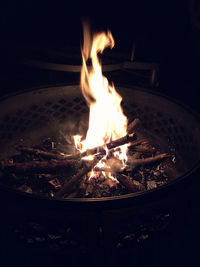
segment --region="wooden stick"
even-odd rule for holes
[[[45,158],[52,159],[57,159],[61,160],[66,159],[73,159],[86,156],[88,155],[92,155],[97,153],[100,151],[105,151],[104,148],[106,145],[108,149],[110,149],[123,145],[132,141],[135,140],[135,137],[133,133],[132,133],[134,128],[136,128],[140,122],[141,121],[137,118],[129,124],[127,128],[127,133],[129,133],[125,136],[116,140],[110,142],[105,145],[90,149],[82,153],[79,153],[75,155],[71,155],[59,154],[47,151],[44,151],[37,148],[28,147],[24,146],[21,146],[17,148],[19,151],[37,155],[37,156],[41,156]]]
[[[130,178],[130,177],[123,174],[117,174],[117,180],[123,185],[131,192],[134,192],[141,191],[145,190],[145,187],[139,182]]]
[[[167,153],[163,153],[161,154],[156,155],[153,157],[144,158],[140,159],[136,159],[130,158],[128,159],[128,163],[135,166],[143,165],[155,162],[169,157],[169,156]]]
[[[152,154],[156,152],[156,148],[148,145],[137,145],[139,146],[134,146],[133,150],[132,148],[132,153],[138,152],[143,153],[150,153]]]
[[[47,173],[60,170],[65,170],[70,168],[75,167],[78,162],[79,161],[71,160],[53,160],[51,161],[33,161],[21,163],[7,164],[3,162],[1,162],[1,168],[7,172],[18,173]]]
[[[134,119],[127,127],[127,133],[132,133],[135,129],[136,128],[140,125],[141,122],[140,121],[138,118]]]
[[[148,145],[149,143],[147,139],[143,138],[144,139],[134,140],[134,141],[129,143],[129,148],[135,147],[141,145]]]
[[[66,159],[70,159],[70,156],[72,155],[64,155],[51,152],[45,151],[35,148],[29,147],[21,146],[17,148],[19,151],[28,153],[33,154],[39,156],[41,156],[45,158],[52,159],[57,159],[61,160]]]
[[[71,160],[81,158],[89,155],[100,154],[106,153],[105,148],[106,146],[109,150],[122,145],[126,144],[135,140],[136,139],[136,135],[134,133],[130,133],[123,137],[101,146],[96,147],[91,149],[89,149],[84,152],[75,154],[76,155],[64,155],[58,154],[51,152],[43,151],[39,149],[32,148],[26,147],[19,147],[18,149],[24,152],[32,153],[38,155],[42,156],[46,158],[52,158],[60,160]]]
[[[89,149],[84,152],[79,154],[79,155],[81,158],[85,156],[96,154],[103,154],[107,151],[105,151],[105,147],[107,147],[109,151],[110,150],[114,148],[118,147],[133,141],[136,139],[136,135],[134,133],[128,134],[127,135],[104,145],[90,149]]]
[[[72,176],[70,180],[67,181],[64,185],[55,195],[55,197],[61,197],[74,191],[74,186],[75,186],[80,182],[84,175],[85,175],[92,170],[92,168],[96,165],[99,160],[100,159],[96,158],[95,159],[89,162],[82,168],[73,176]]]
[[[72,159],[80,157],[83,157],[87,155],[91,155],[96,154],[96,151],[104,150],[104,146],[102,146],[90,149],[82,153],[79,153],[75,155],[70,155],[60,154],[42,150],[37,148],[28,147],[24,146],[21,146],[17,148],[19,151],[32,154],[46,158],[51,159],[57,159],[61,160],[66,159]],[[140,120],[137,118],[128,125],[127,130],[128,135],[117,140],[111,142],[105,145],[109,148],[107,149],[111,149],[129,142],[129,138],[131,142],[131,136],[134,128],[135,128],[140,124]],[[134,137],[133,140],[135,139]]]
[[[81,180],[80,185],[78,191],[78,193],[76,194],[83,196],[87,187],[87,178],[89,178],[85,175]]]

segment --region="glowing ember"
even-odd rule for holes
[[[90,109],[89,120],[89,126],[85,140],[82,140],[82,137],[78,135],[74,136],[75,145],[78,150],[82,152],[94,147],[103,145],[126,135],[127,133],[127,119],[123,112],[121,105],[122,98],[116,91],[114,85],[110,85],[107,79],[102,75],[102,67],[98,58],[98,53],[103,53],[104,49],[107,47],[113,48],[114,44],[114,40],[110,31],[97,34],[95,34],[91,37],[88,25],[84,24],[84,40],[82,52],[82,61],[83,61],[81,73],[81,87],[83,95],[85,98]],[[127,145],[123,145],[113,152],[113,156],[120,160],[123,164],[124,168],[127,158],[126,154],[127,152]],[[106,155],[103,160],[100,161],[97,166],[101,168],[105,166],[105,161]],[[91,58],[91,66],[87,67],[87,61]],[[101,172],[107,177],[112,178],[111,173],[107,174]],[[83,158],[87,160],[91,160],[93,156]],[[94,171],[92,171],[90,176],[95,176]],[[106,145],[104,149],[108,152]]]

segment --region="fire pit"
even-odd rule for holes
[[[178,164],[182,164],[180,153],[169,138],[168,133],[177,127],[168,127],[167,132],[164,127],[160,127],[162,132],[157,129],[149,131],[144,123],[149,122],[153,125],[152,119],[146,116],[149,112],[147,107],[139,107],[146,117],[137,118],[137,113],[132,110],[135,104],[127,102],[126,98],[129,93],[125,91],[124,106],[121,105],[123,97],[115,88],[102,74],[102,67],[98,55],[103,52],[105,48],[114,46],[114,40],[110,31],[92,35],[89,25],[84,23],[84,41],[82,51],[81,90],[89,109],[89,117],[82,98],[78,94],[67,104],[65,99],[60,99],[59,104],[53,104],[54,109],[53,116],[58,119],[47,127],[48,133],[44,132],[39,141],[29,134],[32,144],[28,144],[25,136],[12,147],[21,152],[21,155],[15,151],[13,156],[4,155],[5,160],[1,162],[1,168],[4,173],[1,178],[4,183],[16,189],[30,193],[34,193],[49,197],[79,198],[86,197],[94,198],[116,196],[157,188],[172,181],[185,172],[184,167],[179,168]],[[60,119],[60,111],[66,112],[67,107],[72,108],[76,103],[76,118],[66,118],[62,123]],[[157,111],[161,118],[156,123],[156,127],[169,122],[174,123],[173,115],[169,118],[163,118],[163,111]],[[45,102],[45,109],[40,106],[39,111],[50,113],[49,117],[51,118],[51,110],[45,111],[50,107],[52,102]],[[37,104],[32,104],[32,111],[37,110]],[[179,138],[185,144],[188,134],[185,134],[185,140]],[[137,129],[142,118],[143,126]],[[49,120],[46,116],[39,116],[42,122],[43,118]],[[141,168],[145,164],[150,168]],[[31,123],[30,119],[25,126]],[[85,111],[85,117],[81,113]],[[40,134],[44,131],[40,128]],[[175,165],[177,159],[179,163]],[[130,98],[134,97],[131,93]]]
[[[13,161],[19,162],[15,170],[15,164],[2,164],[6,171],[1,180],[3,184],[8,186],[13,184],[13,189],[17,189],[29,193],[33,193],[49,197],[60,196],[56,193],[62,185],[62,179],[66,180],[71,178],[66,178],[71,175],[70,169],[63,170],[64,174],[60,182],[55,178],[61,175],[58,169],[62,171],[63,167],[68,167],[68,161],[73,161],[72,167],[75,168],[75,177],[81,166],[78,159],[74,160],[62,158],[63,154],[58,153],[57,150],[65,154],[68,149],[76,151],[74,146],[68,144],[65,137],[68,138],[78,131],[83,122],[87,121],[88,113],[88,109],[81,94],[79,86],[67,86],[65,87],[49,88],[36,90],[8,98],[1,103],[5,106],[2,121],[1,145],[2,151],[1,156],[1,160],[9,159]],[[84,193],[74,194],[67,194],[68,198],[115,196],[156,188],[169,183],[175,180],[184,174],[193,167],[198,159],[198,139],[194,142],[194,131],[198,137],[198,125],[188,127],[193,130],[191,134],[186,128],[185,121],[186,117],[181,108],[172,102],[154,94],[136,89],[118,88],[123,97],[125,113],[129,116],[130,120],[135,122],[134,117],[140,118],[140,127],[136,131],[137,139],[133,143],[133,155],[151,155],[143,159],[133,159],[134,167],[128,174],[136,178],[133,181],[136,188],[132,189],[128,187],[126,191],[121,187],[121,191],[116,189],[115,181],[110,178],[110,184],[111,192],[103,194],[105,192],[95,194],[93,190],[88,193],[89,189],[85,188]],[[143,170],[137,168],[138,162],[143,161],[150,158],[157,150],[169,153],[169,158],[163,162],[152,165],[151,160]],[[141,142],[145,142],[148,137],[148,142],[154,145],[141,146]],[[127,175],[121,175],[119,179],[127,180]],[[95,178],[89,181],[90,188],[93,188],[92,184]],[[39,158],[39,164],[47,164],[47,166],[36,166]],[[191,123],[195,122],[193,117],[193,121],[188,118],[187,121]],[[126,186],[126,182],[122,181],[122,185]],[[22,99],[26,99],[26,103],[23,103]],[[79,187],[83,186],[80,180]],[[80,178],[85,177],[82,173]],[[37,149],[41,146],[43,150]],[[103,191],[108,187],[104,186]],[[21,103],[20,110],[18,104]],[[57,163],[60,156],[61,160]],[[32,147],[38,147],[33,150]],[[19,149],[23,152],[21,155]],[[73,182],[70,186],[73,188]],[[75,193],[73,190],[69,193]],[[32,165],[28,166],[31,161]],[[79,156],[79,152],[75,157]],[[51,190],[51,187],[56,190]]]
[[[96,255],[100,253],[111,256],[127,242],[142,242],[148,238],[151,233],[168,225],[168,219],[172,217],[174,197],[185,181],[191,181],[199,167],[200,149],[200,131],[199,118],[187,108],[165,97],[140,88],[129,88],[122,86],[117,86],[117,93],[104,79],[97,63],[92,57],[92,68],[87,67],[86,61],[88,60],[87,49],[83,47],[82,94],[79,85],[70,85],[35,89],[7,97],[1,100],[0,131],[1,158],[0,196],[2,200],[7,201],[7,205],[2,207],[5,239],[9,248],[11,243],[19,248],[19,242],[23,248],[27,246],[42,253],[52,251],[66,255],[72,256],[78,253],[87,258],[91,254],[93,259],[91,265],[97,266]],[[99,103],[98,92],[92,91],[93,77],[94,72],[98,81],[107,86],[104,97],[100,96],[100,111],[104,112],[103,122],[108,118],[109,124],[105,124],[106,131],[103,135],[103,142],[95,142],[103,126],[96,128],[102,119],[98,116],[94,119],[91,110],[96,108],[95,104]],[[112,110],[107,111],[107,94],[118,105],[114,109],[120,115],[115,118]],[[94,138],[86,147],[88,131],[87,124],[89,118],[95,125],[89,135]],[[112,46],[112,36],[108,33],[109,42]],[[75,135],[76,149],[71,139]],[[110,124],[115,122],[110,135]],[[85,136],[84,142],[77,133]],[[123,113],[120,105],[122,99]],[[98,50],[93,54],[96,58]],[[113,262],[107,262],[110,267]]]
[[[30,242],[31,247],[36,242],[46,246],[46,240],[43,235],[47,236],[54,230],[68,225],[70,230],[75,227],[74,234],[82,223],[84,225],[78,238],[83,239],[85,234],[93,239],[87,242],[92,243],[98,236],[97,232],[101,229],[106,232],[106,240],[108,240],[111,233],[110,228],[114,219],[120,220],[134,214],[148,214],[149,209],[158,213],[164,210],[164,215],[168,214],[170,205],[163,204],[162,200],[169,194],[172,201],[174,195],[171,190],[180,186],[185,180],[189,180],[198,166],[200,149],[199,136],[200,127],[198,118],[188,109],[160,95],[137,88],[120,87],[116,87],[123,98],[123,104],[124,110],[131,120],[137,117],[141,120],[143,134],[147,135],[165,151],[170,151],[175,158],[173,172],[168,175],[168,183],[152,189],[110,197],[92,198],[68,198],[58,201],[40,194],[25,193],[25,189],[17,190],[7,186],[7,188],[1,179],[1,199],[8,204],[3,207],[5,224],[9,223],[10,236],[6,232],[6,240],[13,239],[13,230],[26,244]],[[66,86],[37,89],[11,96],[1,100],[1,157],[2,161],[16,154],[15,147],[21,144],[31,147],[50,137],[56,137],[60,131],[71,132],[79,125],[71,122],[80,122],[84,116],[88,116],[88,109],[78,86]],[[32,230],[36,227],[43,227],[48,225],[46,230]],[[40,236],[37,241],[32,237],[36,234]],[[138,210],[138,203],[143,203],[142,208]],[[110,214],[109,209],[116,209],[116,215],[114,211]],[[80,221],[76,228],[76,220]],[[65,250],[68,246],[61,245]],[[94,230],[95,236],[91,234]],[[24,234],[24,230],[29,232]],[[53,242],[60,240],[54,239]],[[151,200],[159,200],[154,202]]]

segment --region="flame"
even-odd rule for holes
[[[82,93],[87,102],[90,110],[89,119],[89,125],[85,140],[81,140],[82,136],[76,136],[74,137],[76,148],[82,152],[94,147],[103,145],[106,143],[124,136],[127,134],[127,119],[123,112],[121,105],[122,97],[117,92],[113,84],[109,84],[108,80],[102,73],[102,67],[98,57],[98,53],[103,53],[104,49],[107,47],[113,48],[114,44],[114,40],[110,31],[104,32],[91,36],[89,26],[85,24],[84,27],[84,40],[82,52],[82,61],[83,61],[81,73],[81,85]],[[121,160],[125,164],[127,159],[126,155],[127,151],[127,145],[122,145],[114,154],[114,156]],[[87,66],[87,61],[91,58],[91,66]],[[103,167],[104,163],[100,162],[98,167]],[[106,176],[112,177],[110,173]]]

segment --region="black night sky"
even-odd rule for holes
[[[82,36],[82,29],[81,20],[85,17],[89,18],[94,30],[111,29],[116,42],[116,49],[124,51],[130,51],[134,40],[136,43],[136,61],[155,62],[160,63],[160,84],[165,85],[168,89],[164,93],[168,93],[175,84],[176,89],[172,89],[173,95],[188,102],[188,87],[190,87],[189,103],[196,108],[199,103],[195,103],[196,97],[192,97],[197,93],[198,73],[196,65],[198,63],[197,54],[194,49],[198,44],[192,28],[192,17],[189,0],[175,1],[160,1],[156,0],[150,1],[145,0],[137,1],[107,1],[89,3],[84,1],[80,2],[72,1],[67,1],[63,2],[57,1],[35,1],[31,0],[23,1],[19,1],[9,0],[1,4],[1,55],[1,73],[9,72],[23,57],[25,53],[31,53],[31,47],[35,45],[38,46],[42,45],[47,47],[52,44],[57,43],[80,47]]]

